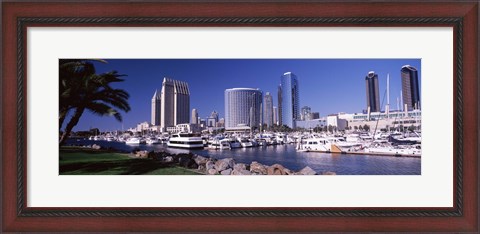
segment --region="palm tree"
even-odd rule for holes
[[[63,123],[65,119],[68,114],[74,107],[71,103],[75,101],[81,91],[82,87],[82,82],[88,77],[92,75],[96,72],[93,62],[94,61],[106,63],[106,61],[98,59],[59,59],[59,91],[60,95],[59,102],[59,129],[61,130]]]
[[[67,113],[72,110],[74,111],[73,115],[63,131],[59,144],[62,145],[68,137],[72,130],[78,123],[85,110],[87,110],[99,116],[114,116],[118,121],[122,121],[122,117],[118,110],[127,112],[131,110],[128,101],[129,95],[126,91],[119,89],[114,89],[109,85],[114,82],[120,82],[124,80],[119,77],[125,76],[119,74],[115,71],[101,74],[90,74],[84,73],[83,75],[69,78],[65,81],[65,87],[61,90],[60,97],[61,102],[60,107],[60,117],[61,121],[60,126],[64,120]],[[61,119],[64,112],[65,116]],[[75,88],[71,86],[75,84]]]

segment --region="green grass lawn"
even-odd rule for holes
[[[172,165],[168,165],[155,160],[149,159],[130,158],[127,154],[90,150],[92,149],[68,148],[62,148],[60,151],[60,159],[59,167],[60,175],[199,175],[199,173],[180,167]]]

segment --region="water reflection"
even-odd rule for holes
[[[191,151],[183,149],[168,148],[164,145],[127,145],[123,143],[116,142],[98,141],[82,140],[80,141],[72,140],[68,143],[79,145],[88,145],[97,144],[103,147],[110,147],[127,152],[129,152],[136,148],[149,151],[154,150],[156,151],[165,150],[174,154],[191,152],[199,155],[212,157],[217,159],[226,158],[234,158],[236,162],[246,163],[248,164],[255,161],[268,165],[278,163],[292,170],[299,170],[307,166],[320,173],[328,171],[334,172],[338,175],[421,175],[421,158],[387,157],[363,155],[333,154],[310,152],[296,152],[294,145],[281,145],[264,147],[244,148],[223,151],[206,149],[194,150]]]

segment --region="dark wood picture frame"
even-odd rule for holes
[[[68,2],[2,2],[2,77],[1,82],[2,104],[2,142],[1,146],[2,158],[2,232],[21,232],[112,231],[117,232],[140,231],[281,231],[285,232],[314,231],[342,232],[351,231],[375,232],[380,231],[407,231],[478,232],[478,107],[479,90],[478,83],[478,31],[479,9],[478,1],[449,2],[428,1],[424,2],[316,2],[297,3],[293,2],[207,3],[182,2],[178,3],[118,2],[86,2],[82,3]],[[250,208],[50,208],[32,208],[26,206],[27,191],[26,186],[27,125],[26,60],[26,28],[42,26],[88,26],[95,27],[114,26],[118,27],[187,26],[203,27],[207,26],[230,27],[255,26],[306,26],[310,27],[379,26],[393,27],[406,26],[426,27],[445,26],[454,28],[454,75],[452,79],[454,91],[454,156],[454,206],[450,208]]]

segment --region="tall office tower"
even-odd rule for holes
[[[264,116],[263,123],[266,124],[268,128],[269,127],[273,125],[273,100],[271,94],[268,92],[267,91],[264,97],[263,108],[264,106],[263,113]]]
[[[311,108],[307,106],[305,106],[301,108],[300,120],[311,120],[312,118],[311,113],[312,115]]]
[[[418,71],[414,66],[406,65],[401,68],[402,87],[403,105],[407,105],[408,111],[415,109],[421,109],[420,102],[420,91],[418,80]]]
[[[300,119],[299,94],[299,89],[298,80],[296,75],[290,72],[285,72],[281,77],[281,120],[283,125],[286,125],[292,129],[296,127],[296,121]]]
[[[378,80],[378,76],[374,71],[370,71],[365,78],[366,86],[366,94],[367,106],[367,110],[370,110],[370,112],[380,112],[381,108],[380,106],[379,87]]]
[[[161,126],[165,132],[165,130],[168,127],[174,126],[178,124],[189,123],[190,105],[190,95],[188,85],[186,82],[171,79],[165,77],[162,84],[161,101]]]
[[[217,123],[219,119],[219,115],[218,112],[214,111],[213,111],[210,116],[210,118],[214,118],[216,122],[217,120]]]
[[[278,87],[277,93],[278,91],[278,98],[277,103],[278,109],[278,113],[277,117],[278,117],[277,121],[277,125],[281,126],[283,125],[282,120],[282,88],[280,84]]]
[[[199,117],[197,109],[193,108],[195,109],[192,109],[192,113],[191,122],[193,124],[197,124],[200,122],[198,121]]]
[[[225,89],[225,129],[227,130],[242,126],[259,127],[261,123],[261,115],[262,93],[259,89],[247,88],[234,88],[230,89]]]
[[[151,103],[151,123],[153,126],[157,126],[160,125],[160,121],[161,115],[160,116],[161,110],[161,97],[158,91],[156,90],[152,98]]]
[[[273,124],[277,124],[278,126],[278,108],[275,106],[273,106]]]

